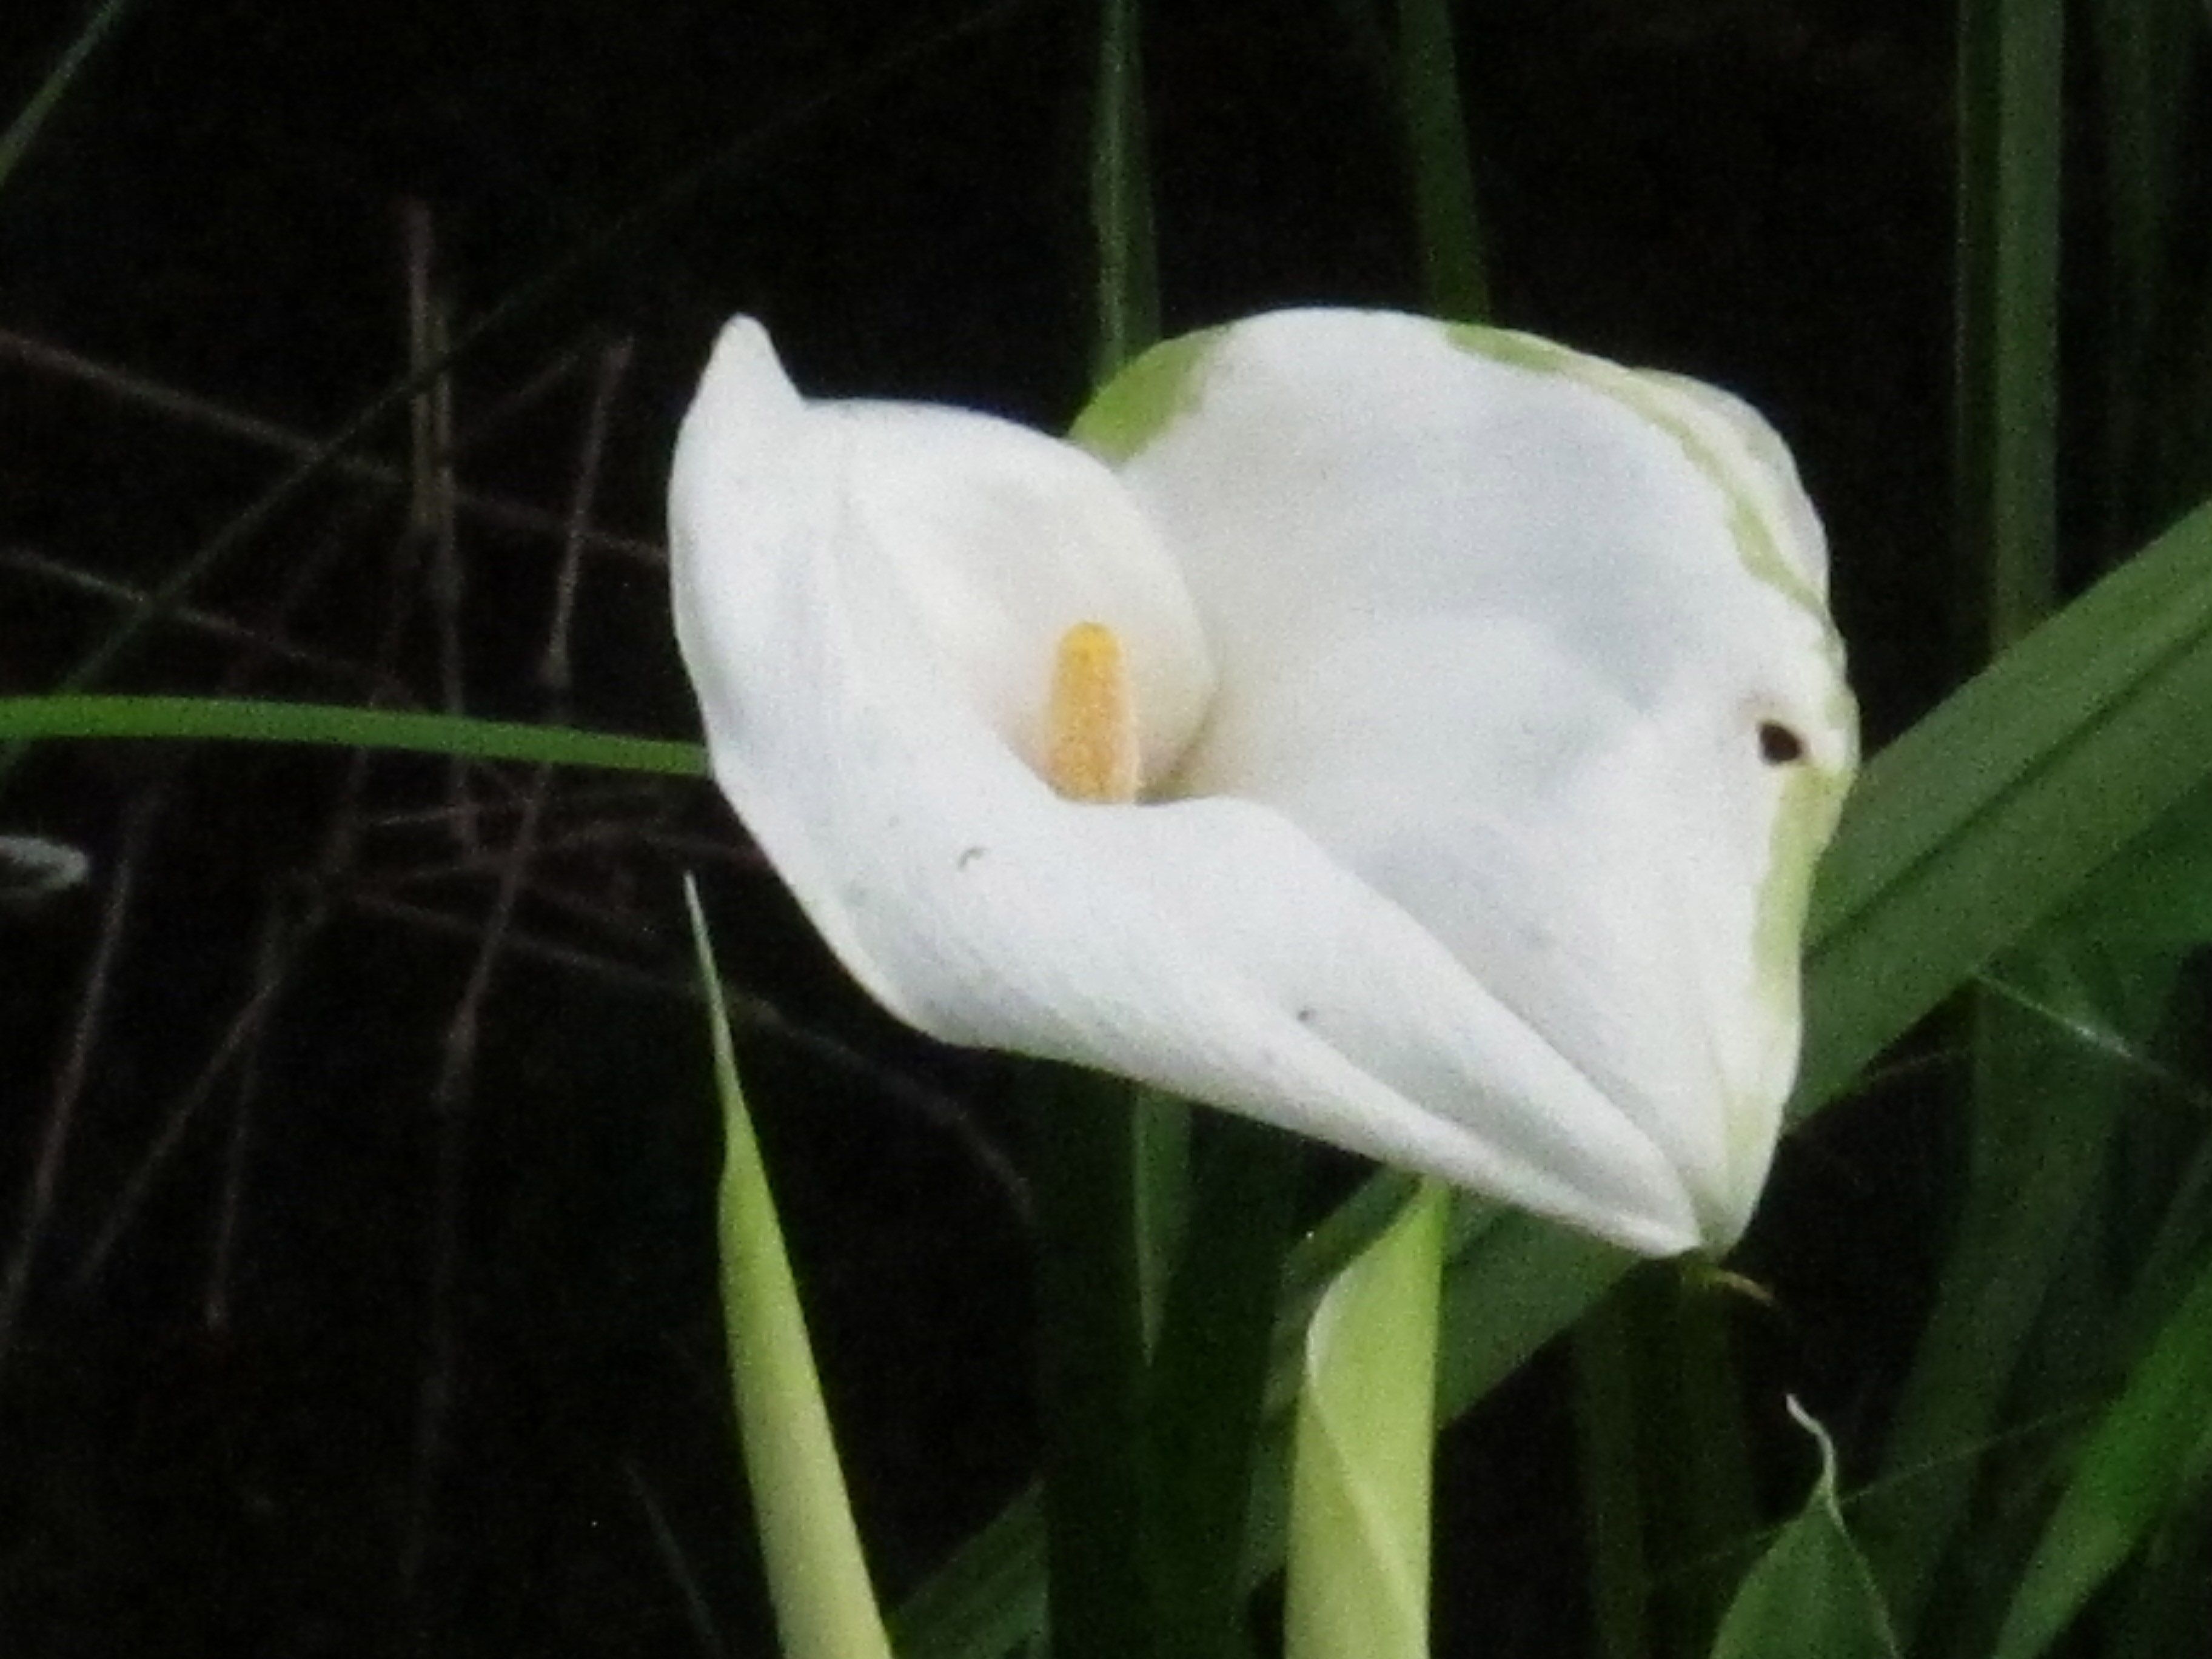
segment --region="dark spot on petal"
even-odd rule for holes
[[[957,868],[963,872],[975,861],[984,856],[988,850],[984,846],[977,845],[967,848],[960,854],[957,861]]]
[[[1302,1006],[1296,1010],[1295,1018],[1302,1024],[1312,1024],[1317,1018],[1317,1010],[1310,1006]]]
[[[1806,751],[1805,744],[1798,733],[1787,726],[1773,721],[1762,721],[1757,729],[1761,758],[1770,765],[1784,765],[1795,763],[1803,758]]]

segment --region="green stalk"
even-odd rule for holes
[[[1735,1589],[1735,1550],[1759,1528],[1739,1382],[1727,1322],[1734,1295],[1698,1267],[1674,1264],[1649,1270],[1628,1285],[1644,1339],[1644,1366],[1659,1385],[1648,1394],[1647,1462],[1656,1495],[1655,1565],[1668,1588],[1659,1604],[1673,1651],[1705,1654]]]
[[[101,0],[56,64],[0,137],[0,185],[3,187],[73,82],[104,40],[130,9],[135,0]]]
[[[1148,1345],[1172,1300],[1167,1265],[1186,1224],[1188,1109],[1115,1079],[1069,1067],[1039,1065],[1030,1086],[1038,1237],[1036,1279],[1040,1394],[1044,1423],[1043,1513],[1049,1635],[1054,1659],[1142,1659],[1162,1652],[1163,1615],[1148,1547],[1154,1503],[1147,1455]],[[1158,300],[1145,130],[1139,0],[1102,0],[1089,191],[1097,256],[1095,380],[1099,384],[1158,337]]]
[[[1037,1219],[1037,1306],[1040,1396],[1044,1425],[1044,1513],[1051,1648],[1055,1659],[1141,1659],[1154,1653],[1158,1619],[1145,1567],[1143,1445],[1146,1339],[1138,1227],[1139,1178],[1130,1085],[1095,1073],[1040,1062],[1032,1073],[1033,1194]]]
[[[2063,0],[1960,0],[1957,19],[1958,86],[1954,418],[1956,525],[1964,568],[1982,580],[1982,649],[2002,650],[2042,618],[2056,601],[2057,549],[2055,476],[2058,388],[2057,283],[2059,267]]]
[[[1620,1294],[1617,1291],[1590,1310],[1575,1327],[1571,1342],[1578,1464],[1597,1659],[1650,1659],[1651,1646],[1648,1606],[1651,1570],[1645,1551],[1645,1522],[1637,1452],[1638,1392],[1634,1373],[1634,1349]]]
[[[1490,314],[1467,130],[1459,91],[1451,14],[1447,0],[1401,0],[1398,16],[1398,89],[1426,305],[1435,315],[1459,321],[1482,321]]]
[[[1576,1328],[1573,1346],[1577,1424],[1594,1603],[1602,1659],[1644,1659],[1648,1654],[1704,1654],[1732,1591],[1732,1549],[1759,1529],[1737,1378],[1727,1338],[1727,1302],[1708,1271],[1651,1263],[1634,1273]]]
[[[2201,93],[2212,15],[2197,0],[2091,0],[2087,8],[2102,127],[2103,294],[2105,300],[2100,354],[2104,473],[2098,483],[2104,526],[2101,555],[2112,557],[2197,492],[2212,471],[2203,441],[2212,430],[2212,404],[2200,362],[2183,345],[2192,307],[2205,307],[2212,294],[2200,280],[2193,296],[2175,257],[2177,229],[2201,218],[2209,201],[2200,169],[2183,167],[2189,131]],[[2172,463],[2183,453],[2194,461],[2177,469]]]
[[[1978,586],[1977,655],[2001,653],[2042,620],[2057,600],[2057,444],[2058,385],[2057,287],[2059,259],[2063,15],[2063,0],[1961,0],[1957,12],[1954,489],[1960,567]],[[1969,1011],[1972,1057],[1966,1162],[1956,1231],[1934,1315],[1924,1330],[1886,1449],[1892,1474],[1917,1474],[1870,1507],[1863,1530],[1900,1633],[1910,1643],[1927,1610],[1980,1469],[1960,1456],[1993,1425],[2068,1233],[2069,1197],[2081,1191],[2106,1129],[2102,1110],[2057,1109],[2044,1085],[2056,1063],[2047,1033],[2003,1002],[1978,997]],[[2029,951],[2008,963],[2003,975],[2033,982],[2067,975],[2063,951]],[[2025,1205],[2023,1186],[2039,1170],[2054,1171],[2061,1184],[2042,1204]]]
[[[1147,1398],[1149,1469],[1147,1551],[1164,1656],[1173,1659],[1225,1659],[1242,1650],[1250,1502],[1277,1310],[1292,1233],[1304,1145],[1291,1134],[1238,1118],[1208,1116],[1184,1242],[1159,1329]]]
[[[1097,257],[1097,335],[1093,384],[1102,384],[1124,363],[1156,341],[1159,334],[1158,283],[1143,91],[1139,0],[1101,0],[1100,39],[1091,178],[1091,198]]]

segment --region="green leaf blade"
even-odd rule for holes
[[[1316,1310],[1308,1337],[1297,1406],[1286,1568],[1285,1659],[1426,1659],[1431,1476],[1438,1281],[1450,1195],[1440,1184],[1425,1182],[1404,1214],[1333,1284]]]
[[[708,993],[715,1079],[726,1123],[726,1158],[719,1203],[721,1279],[733,1397],[769,1585],[785,1659],[890,1659],[890,1649],[865,1564],[764,1167],[739,1086],[726,1012],[696,888],[687,881],[686,894],[702,981]]]
[[[1784,1653],[1796,1659],[1899,1659],[1899,1651],[1872,1575],[1844,1524],[1837,1498],[1834,1450],[1820,1427],[1791,1402],[1791,1410],[1820,1447],[1821,1472],[1802,1511],[1784,1528],[1765,1555],[1747,1573],[1725,1616],[1711,1651],[1711,1659],[1771,1659]]]
[[[2080,1453],[2074,1474],[2027,1567],[1996,1643],[1995,1659],[2033,1659],[2048,1650],[2094,1594],[2174,1510],[2201,1487],[2212,1462],[2212,1262],[2208,1262],[2196,1283],[2160,1332],[2117,1401],[2106,1410]]]
[[[1992,957],[2019,940],[2212,772],[2200,734],[2212,720],[2212,503],[2203,505],[2000,659],[1866,767],[1815,885],[1808,964],[1807,1049],[1792,1115],[1802,1118]]]
[[[41,738],[212,740],[323,744],[702,777],[708,772],[702,744],[589,732],[569,727],[439,714],[288,702],[191,696],[65,694],[0,698],[0,744]]]

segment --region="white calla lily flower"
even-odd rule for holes
[[[671,483],[674,607],[718,781],[847,968],[890,1011],[931,1035],[1115,1071],[1521,1205],[1651,1255],[1733,1242],[1762,1188],[1797,1060],[1800,939],[1809,879],[1856,763],[1856,718],[1826,604],[1824,537],[1781,441],[1747,406],[1698,382],[1628,370],[1528,337],[1389,313],[1313,310],[1263,316],[1157,347],[1104,389],[1067,443],[981,415],[931,406],[805,399],[751,319],[726,326],[681,433]]]

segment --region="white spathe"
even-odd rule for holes
[[[675,616],[719,782],[848,969],[893,1012],[933,1035],[1120,1072],[1529,1207],[1651,1255],[1733,1242],[1763,1186],[1799,1048],[1799,944],[1810,872],[1856,764],[1856,720],[1826,601],[1826,545],[1785,450],[1755,413],[1710,386],[1620,368],[1530,337],[1380,312],[1276,313],[1168,343],[1119,376],[1077,427],[1085,448],[951,408],[802,398],[753,320],[726,326],[678,442],[671,500]],[[1092,620],[1115,630],[1132,665],[1146,798],[1126,806],[1064,801],[1039,775],[1054,653],[1066,629]]]

